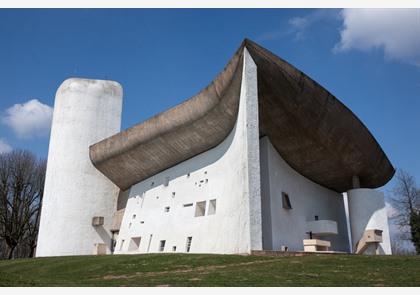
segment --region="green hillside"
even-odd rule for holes
[[[315,255],[300,257],[270,257],[227,255],[177,254],[150,254],[146,255],[85,256],[27,259],[21,259],[10,261],[0,261],[0,286],[420,286],[420,256],[367,256],[345,255]]]

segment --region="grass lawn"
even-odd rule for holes
[[[20,259],[9,261],[0,261],[0,286],[420,286],[420,256],[367,256],[345,255],[317,255],[298,257],[274,257],[223,255],[186,254],[149,254],[145,255],[83,256],[26,259]]]

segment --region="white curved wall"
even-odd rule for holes
[[[353,250],[356,250],[356,244],[362,236],[365,230],[370,229],[378,229],[383,231],[382,235],[383,241],[379,246],[379,250],[381,254],[392,254],[391,249],[387,214],[384,200],[384,196],[382,192],[371,189],[363,188],[353,189],[347,192],[349,208],[349,215],[352,239]],[[366,250],[367,254],[376,252],[372,247],[371,247]]]
[[[44,194],[36,256],[51,256],[92,254],[95,243],[106,243],[109,247],[111,235],[108,230],[112,215],[115,211],[118,188],[94,167],[89,158],[89,146],[120,131],[122,102],[122,87],[116,82],[111,81],[80,79],[72,78],[63,82],[57,91],[55,101],[50,141]],[[103,216],[105,224],[96,228],[91,225],[93,216]]]
[[[287,246],[290,251],[303,251],[303,239],[308,239],[308,222],[314,221],[316,216],[321,220],[329,220],[337,222],[338,235],[321,236],[320,239],[331,241],[331,250],[338,251],[349,252],[349,247],[346,217],[343,198],[341,194],[317,184],[300,174],[287,164],[279,154],[271,143],[268,137],[266,136],[260,139],[261,177],[261,184],[263,227],[263,239],[264,249],[269,250],[280,250],[282,246]],[[291,203],[292,209],[287,209],[283,208],[282,199],[282,192],[288,194]]]
[[[185,252],[186,238],[192,236],[191,253],[248,253],[252,250],[260,250],[262,246],[261,225],[258,128],[257,73],[255,64],[249,54],[245,51],[239,110],[236,125],[226,139],[216,147],[157,174],[131,187],[116,247],[116,253],[150,253],[159,251],[159,241],[166,240],[164,252],[173,252],[173,247],[176,247],[175,252]],[[196,202],[206,201],[206,214],[195,218]],[[209,200],[217,199],[215,214],[209,214]],[[130,247],[130,239],[141,237],[140,246]],[[170,207],[169,212],[165,212],[165,207]],[[185,203],[193,206],[184,207]],[[168,185],[164,186],[167,178]]]

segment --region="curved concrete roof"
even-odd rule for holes
[[[342,193],[352,187],[352,176],[359,176],[361,187],[374,188],[386,184],[392,177],[395,171],[384,152],[369,131],[357,117],[337,99],[320,85],[290,64],[249,40],[244,40],[238,50],[225,68],[213,81],[209,86],[190,99],[146,121],[90,146],[90,157],[94,166],[123,190],[157,173],[214,147],[223,141],[234,126],[238,112],[244,50],[245,46],[256,64],[258,72],[258,87],[260,136],[267,135],[278,152],[291,167],[304,176],[319,184]]]

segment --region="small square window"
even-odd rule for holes
[[[210,200],[209,202],[208,215],[212,215],[216,213],[216,199],[212,199],[214,200]]]
[[[285,209],[292,209],[292,208],[289,196],[287,193],[283,192],[282,193],[282,207]]]
[[[170,212],[170,207],[168,206],[164,208],[164,212]]]
[[[141,237],[135,237],[131,238],[128,250],[131,251],[135,251],[139,249],[141,240]]]
[[[197,202],[196,204],[195,217],[203,216],[205,215],[206,207],[206,201],[201,201],[203,202]]]
[[[161,240],[159,246],[159,252],[163,252],[165,247],[166,240]]]
[[[173,252],[176,252],[176,246],[173,246],[172,249]]]

